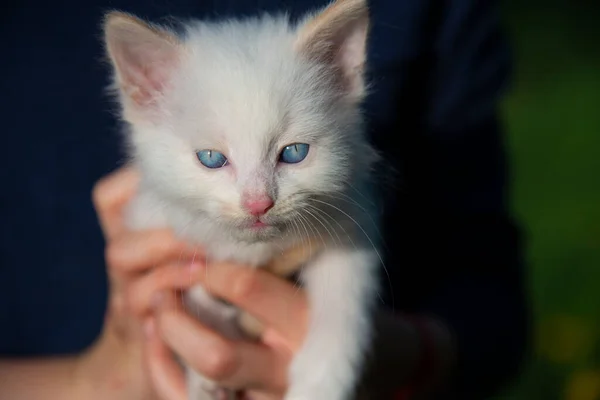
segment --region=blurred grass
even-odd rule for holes
[[[516,57],[516,74],[513,90],[506,99],[503,110],[508,129],[514,181],[513,192],[514,209],[525,229],[527,237],[530,290],[534,305],[536,338],[531,359],[517,383],[498,399],[531,400],[600,400],[600,176],[600,47],[599,5],[592,2],[546,2],[537,6],[516,1],[506,5],[506,20]]]

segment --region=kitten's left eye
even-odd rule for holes
[[[284,147],[280,154],[279,161],[285,163],[291,164],[298,163],[302,161],[307,157],[309,150],[309,145],[304,143],[296,143]]]
[[[227,164],[228,160],[223,154],[217,151],[211,150],[201,150],[196,153],[199,160],[202,164],[208,168],[215,169],[223,167]]]

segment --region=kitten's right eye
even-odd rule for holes
[[[223,167],[227,164],[228,160],[223,154],[217,151],[211,150],[201,150],[196,153],[199,161],[206,167],[211,169],[215,169]]]
[[[310,148],[309,144],[303,143],[294,143],[283,148],[281,152],[279,157],[279,161],[288,164],[295,164],[300,162],[304,160],[307,156]]]

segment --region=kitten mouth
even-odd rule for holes
[[[277,221],[263,220],[260,218],[256,218],[239,225],[238,224],[239,234],[241,239],[252,243],[263,242],[270,242],[285,232]]]
[[[251,226],[251,228],[256,229],[261,229],[269,227],[270,225],[260,220],[256,220]]]

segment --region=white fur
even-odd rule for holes
[[[265,16],[244,20],[230,20],[212,23],[190,22],[182,39],[165,30],[150,29],[140,21],[122,14],[109,16],[105,30],[108,50],[115,68],[115,81],[128,131],[132,161],[142,172],[140,191],[128,210],[128,225],[134,229],[169,226],[186,240],[203,245],[210,260],[232,260],[258,267],[286,248],[314,236],[326,243],[326,249],[305,268],[303,278],[311,301],[312,319],[305,343],[292,362],[287,400],[345,400],[350,396],[358,378],[364,352],[370,338],[369,315],[376,289],[376,244],[371,242],[376,227],[367,185],[374,153],[365,140],[360,105],[363,95],[362,71],[367,23],[350,25],[365,16],[356,14],[365,7],[364,0],[339,0],[328,15],[337,13],[339,30],[334,26],[330,48],[323,34],[314,40],[311,35],[321,29],[310,16],[297,27],[290,25],[286,16]],[[233,323],[237,311],[214,300],[199,286],[188,293],[189,307],[199,318],[231,337],[240,337]],[[263,220],[273,226],[260,232],[248,228],[254,219],[241,208],[242,196],[266,193],[276,201]],[[298,142],[311,144],[309,155],[302,163],[289,165],[276,162],[283,146]],[[199,164],[195,152],[204,149],[218,150],[228,157],[229,165],[213,171]],[[189,371],[190,398],[197,400],[212,398],[204,386],[208,381]],[[337,52],[329,65],[318,58],[322,51]]]

